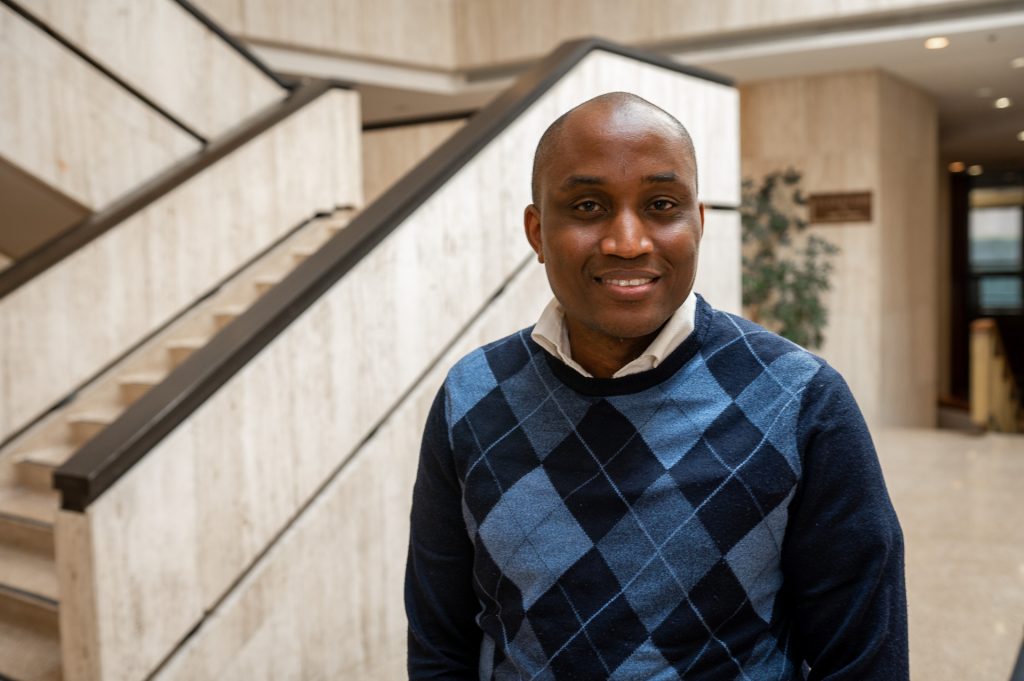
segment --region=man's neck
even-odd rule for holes
[[[597,378],[612,378],[615,373],[641,355],[658,334],[660,328],[652,333],[641,337],[616,339],[601,335],[590,333],[588,329],[566,318],[569,341],[573,360],[593,376]]]

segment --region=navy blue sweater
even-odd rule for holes
[[[746,320],[715,310],[699,298],[695,331],[654,370],[617,379],[587,379],[535,345],[526,329],[469,354],[451,370],[427,420],[414,495],[406,586],[410,679],[743,679],[754,681],[803,679],[802,667],[810,666],[809,679],[900,681],[909,678],[902,537],[867,429],[844,380],[818,357]]]

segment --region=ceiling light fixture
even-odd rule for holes
[[[980,176],[983,172],[983,167],[980,165],[972,165],[967,169],[967,173],[972,176]]]
[[[924,43],[925,49],[935,50],[942,49],[948,46],[950,41],[946,36],[937,36],[928,38]]]
[[[1012,101],[1007,97],[1000,97],[993,102],[993,106],[998,109],[1004,109],[1008,108],[1012,105]]]
[[[1020,56],[1022,57],[1017,57],[1013,59],[1010,63],[1012,68],[1017,69],[1024,68],[1024,56]]]
[[[963,172],[965,168],[965,164],[960,161],[951,162],[948,166],[948,170],[953,173],[958,173]]]
[[[1021,130],[1021,131],[1017,133],[1017,137],[1018,141],[1024,142],[1024,130]]]

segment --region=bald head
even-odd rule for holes
[[[696,159],[692,140],[684,125],[669,113],[648,101],[634,94],[625,92],[611,92],[593,98],[568,111],[553,122],[542,135],[535,151],[531,183],[533,204],[539,204],[542,177],[551,160],[557,156],[559,148],[567,132],[572,127],[567,124],[579,119],[594,116],[611,118],[622,117],[633,119],[639,119],[656,126],[665,128],[682,142],[690,157],[694,171],[694,180],[696,184]]]

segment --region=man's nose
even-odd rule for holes
[[[608,224],[608,228],[600,243],[602,254],[617,256],[623,258],[636,258],[651,252],[653,248],[653,244],[647,232],[646,226],[640,216],[631,210],[620,210]]]

